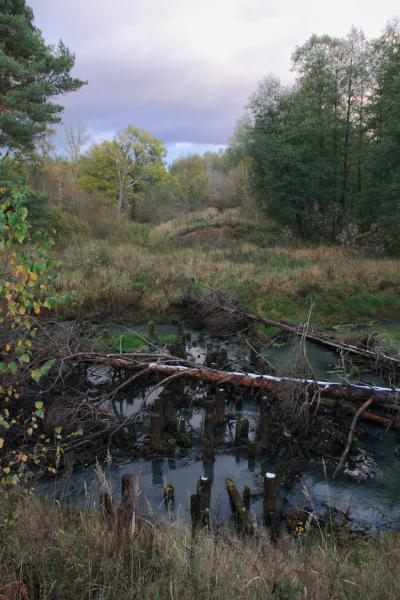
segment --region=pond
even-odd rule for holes
[[[205,462],[202,455],[202,438],[204,411],[196,402],[178,409],[177,416],[184,419],[193,444],[190,450],[178,450],[176,457],[159,457],[148,460],[120,458],[102,466],[116,500],[120,499],[121,479],[123,475],[137,473],[140,478],[140,512],[161,519],[175,519],[190,520],[190,495],[195,493],[197,481],[203,474],[212,480],[211,508],[213,522],[217,524],[229,523],[231,519],[231,507],[226,488],[226,477],[232,478],[241,493],[245,485],[249,485],[253,494],[250,508],[254,519],[261,523],[263,511],[261,494],[264,472],[276,470],[284,458],[271,456],[249,458],[245,448],[234,447],[236,418],[249,419],[249,440],[255,440],[260,408],[250,390],[243,394],[242,403],[227,406],[227,423],[217,429],[217,438],[226,442],[224,448],[216,451],[214,462]],[[371,425],[361,425],[370,434],[360,440],[361,457],[369,461],[369,477],[362,483],[356,483],[346,471],[334,481],[326,473],[324,462],[319,458],[309,462],[302,474],[296,478],[290,489],[281,486],[279,493],[279,504],[286,514],[306,506],[312,508],[317,515],[324,515],[329,508],[334,516],[343,511],[349,515],[352,529],[365,531],[372,535],[400,528],[400,462],[394,453],[397,443],[396,433]],[[57,486],[53,480],[41,484],[42,491],[59,497],[64,501],[80,506],[97,507],[99,500],[99,485],[96,470],[92,465],[76,470],[65,486]],[[193,330],[186,349],[196,362],[203,363],[207,341],[225,345],[231,363],[236,366],[248,358],[249,348],[236,336],[220,339]],[[335,353],[314,343],[307,343],[307,357],[317,378],[329,381],[341,381],[344,376]],[[283,343],[261,348],[261,353],[282,372],[289,372],[294,360],[293,343]],[[143,396],[126,388],[114,402],[114,411],[122,419],[139,410]],[[138,419],[138,442],[150,432],[150,409],[141,410]],[[354,381],[377,385],[386,383],[384,378],[371,371],[352,376]],[[165,484],[174,485],[175,505],[172,513],[168,512],[163,500]],[[175,326],[165,325],[157,328],[159,334],[168,335],[175,333]],[[129,330],[145,336],[145,325],[128,325]],[[105,374],[101,370],[97,373],[100,383]],[[203,393],[196,390],[198,398]],[[122,336],[126,328],[120,328]]]

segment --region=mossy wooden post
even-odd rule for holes
[[[232,510],[235,514],[243,529],[245,533],[251,533],[251,526],[247,509],[244,502],[239,493],[232,479],[228,478],[226,480],[226,486],[229,496],[231,504]]]
[[[216,421],[217,425],[224,425],[225,423],[225,389],[223,388],[217,388],[216,393]]]
[[[247,444],[248,442],[249,426],[249,422],[247,418],[241,420],[240,433],[240,441]]]
[[[172,485],[168,484],[164,486],[164,498],[165,506],[168,512],[172,511],[174,507],[175,496],[174,495],[174,488]]]
[[[268,422],[268,396],[262,396],[261,398],[260,407],[259,432],[261,451],[264,453],[268,452],[269,448]]]
[[[127,474],[122,476],[121,485],[121,493],[122,497],[121,504],[119,508],[120,521],[120,525],[123,526],[129,525],[132,521],[134,511],[135,507],[135,482],[136,484],[135,476]]]
[[[241,419],[239,418],[237,418],[235,424],[235,441],[236,443],[240,443],[241,439]]]
[[[177,442],[176,438],[175,438],[172,437],[168,439],[168,453],[171,457],[175,457],[176,453],[176,442]]]
[[[205,404],[204,431],[203,446],[203,457],[207,460],[212,460],[214,456],[215,438],[215,403],[212,401],[207,401]]]
[[[108,491],[102,491],[100,495],[100,503],[99,507],[102,515],[106,520],[110,526],[115,520],[116,514],[116,510],[112,496]]]
[[[225,368],[228,363],[228,351],[226,347],[222,347],[220,351],[220,366],[221,368]]]
[[[275,537],[277,525],[277,481],[276,474],[274,473],[267,472],[264,477],[263,501],[264,523],[271,528],[271,534]]]
[[[210,527],[210,515],[211,493],[211,488],[212,484],[211,479],[203,475],[197,482],[197,494],[199,498],[199,515],[200,525],[203,527]]]
[[[153,451],[159,451],[161,447],[161,419],[159,413],[152,413],[151,418],[151,447]]]
[[[243,489],[243,502],[247,510],[248,512],[250,508],[250,502],[251,490],[250,486],[246,485],[245,485]]]

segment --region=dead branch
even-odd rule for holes
[[[371,398],[362,404],[362,405],[357,411],[354,416],[351,425],[349,432],[346,446],[341,458],[337,466],[333,475],[333,479],[335,479],[342,469],[344,465],[350,450],[355,428],[359,418],[362,413],[375,401]]]

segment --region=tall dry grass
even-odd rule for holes
[[[367,256],[351,248],[335,246],[300,246],[261,214],[244,213],[242,209],[229,209],[221,211],[212,208],[185,215],[159,225],[129,223],[124,225],[124,235],[85,236],[72,239],[62,253],[64,265],[59,274],[57,284],[60,291],[78,290],[78,299],[74,309],[79,314],[109,311],[116,313],[124,309],[131,309],[133,318],[165,316],[193,290],[197,283],[227,291],[249,306],[285,318],[302,318],[307,315],[311,301],[315,307],[314,317],[322,322],[350,320],[358,316],[370,318],[395,311],[400,305],[400,269],[398,260]]]
[[[398,534],[367,541],[345,536],[341,539],[317,534],[311,539],[294,539],[285,534],[274,545],[264,531],[252,538],[243,538],[225,530],[205,532],[192,539],[189,529],[178,522],[163,526],[152,523],[139,528],[137,520],[132,535],[119,540],[96,512],[75,511],[33,496],[2,502],[0,513],[0,593],[3,598],[109,600],[133,599],[188,600],[210,599],[221,600],[243,599],[316,600],[349,599],[354,600],[397,600],[400,596],[400,582],[396,575],[400,551],[400,538]]]

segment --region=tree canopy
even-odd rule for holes
[[[100,190],[106,193],[115,200],[119,212],[133,206],[146,186],[162,179],[166,172],[164,163],[166,152],[163,142],[146,131],[129,125],[124,131],[118,133],[112,141],[105,141],[92,147],[88,154],[81,159],[82,173],[82,181],[88,191]]]
[[[379,227],[386,246],[396,244],[400,231],[399,197],[400,186],[400,31],[398,22],[392,22],[378,39],[368,42],[362,32],[353,28],[347,37],[342,39],[314,35],[293,53],[293,69],[299,75],[293,87],[284,88],[277,79],[266,78],[249,101],[249,120],[241,130],[242,138],[234,143],[233,148],[240,146],[251,159],[254,187],[258,196],[270,214],[293,228],[304,237],[335,241],[346,235],[348,229],[364,232]]]

